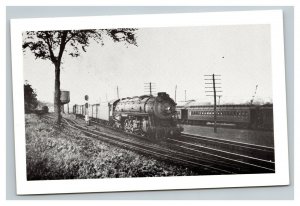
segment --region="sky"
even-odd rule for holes
[[[124,42],[118,43],[111,41],[108,37],[104,38],[104,47],[92,40],[89,47],[77,59],[64,53],[61,74],[61,89],[70,91],[71,100],[70,105],[84,103],[84,95],[89,95],[89,103],[95,103],[117,98],[117,86],[120,98],[146,94],[144,83],[153,82],[155,86],[155,92],[167,92],[174,100],[175,88],[177,84],[177,102],[185,101],[185,90],[187,100],[194,99],[200,102],[213,102],[213,97],[206,97],[204,75],[216,74],[221,75],[219,80],[222,93],[220,103],[244,103],[250,101],[255,91],[256,85],[258,85],[254,101],[272,102],[272,79],[270,29],[269,25],[224,25],[214,26],[163,28],[139,28],[136,32],[138,46],[124,44]],[[48,60],[37,59],[27,50],[24,54],[24,80],[28,81],[36,91],[39,101],[54,102],[54,65]]]

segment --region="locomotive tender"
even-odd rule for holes
[[[131,133],[152,137],[168,137],[180,135],[181,131],[183,131],[182,127],[178,127],[176,116],[176,103],[170,98],[168,94],[164,92],[160,92],[157,96],[147,95],[123,98],[104,103],[89,105],[87,110],[85,105],[74,105],[73,112],[77,115],[84,115],[88,114],[89,117],[103,123],[106,123],[115,127]]]

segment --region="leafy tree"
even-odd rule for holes
[[[30,84],[26,81],[24,85],[24,101],[25,113],[29,113],[33,110],[37,108],[38,104],[37,95],[36,93]]]
[[[104,45],[103,38],[105,35],[115,42],[119,42],[123,41],[127,44],[137,45],[136,40],[135,29],[131,28],[123,28],[121,29],[110,29],[88,30],[66,30],[44,31],[28,31],[23,33],[23,50],[24,52],[29,49],[35,56],[35,57],[40,59],[49,60],[53,63],[55,70],[55,90],[54,107],[57,118],[57,123],[60,124],[61,123],[60,80],[60,69],[62,62],[63,54],[67,53],[73,57],[78,57],[81,51],[86,52],[86,48],[90,45],[90,40],[94,40],[102,46]]]

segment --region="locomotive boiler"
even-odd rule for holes
[[[156,97],[147,95],[136,97],[120,99],[112,103],[112,114],[114,123],[116,127],[124,129],[125,131],[143,135],[159,137],[166,137],[170,136],[179,135],[183,128],[177,126],[176,115],[176,103],[170,98],[168,94],[164,92],[160,92]]]

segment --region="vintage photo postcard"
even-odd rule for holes
[[[288,159],[283,27],[281,11],[250,11],[246,12],[231,12],[176,14],[87,17],[30,19],[11,19],[11,31],[15,140],[17,195],[38,194],[154,190],[230,187],[289,185],[289,170]]]

